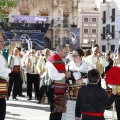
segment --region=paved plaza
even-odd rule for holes
[[[19,97],[17,98],[20,100],[16,101],[15,101],[10,98],[9,102],[8,100],[7,103],[7,112],[6,119],[4,120],[49,120],[49,116],[50,112],[49,109],[49,105],[47,103],[43,104],[37,104],[37,101],[33,99],[34,100],[28,101],[27,98],[28,100],[27,95],[25,98]],[[112,120],[112,109],[110,110],[106,110],[105,112],[105,116],[106,120]],[[116,111],[114,115],[115,117],[115,119],[113,120],[117,120],[116,117]]]

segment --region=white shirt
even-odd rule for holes
[[[96,67],[96,62],[98,61],[98,57],[96,56],[91,55],[89,56],[85,59],[88,63],[90,63],[95,69]],[[101,63],[103,67],[105,67],[109,65],[109,63],[102,55],[100,58],[99,56],[100,63]]]
[[[53,64],[49,61],[47,61],[46,66],[46,68],[48,72],[49,77],[53,80],[63,80],[61,79],[65,78],[65,73],[59,73],[58,71]]]
[[[66,69],[68,69],[68,65],[69,65],[69,70],[74,71],[78,71],[78,75],[79,74],[81,74],[79,72],[84,73],[88,73],[89,70],[93,69],[93,68],[90,64],[83,60],[82,61],[80,65],[81,66],[75,66],[77,65],[73,62],[75,61],[72,61],[66,66]],[[84,78],[82,79],[85,84],[87,84],[88,83],[88,79],[86,78]],[[79,79],[80,79],[80,78],[79,77]]]
[[[27,73],[31,74],[35,74],[37,73],[32,73],[36,71],[36,67],[33,67],[37,64],[37,60],[36,57],[32,56],[29,57],[31,58],[27,58],[26,62],[25,60],[25,65],[30,68],[27,69]],[[28,59],[30,59],[30,64],[31,62],[30,66],[29,63]],[[34,69],[34,70],[33,71],[33,69]]]
[[[1,61],[0,66],[0,78],[4,78],[2,79],[8,80],[8,75],[11,71],[12,70],[8,68],[8,66],[7,62],[2,54],[0,54],[0,63]]]
[[[78,71],[84,73],[88,73],[89,70],[93,69],[93,68],[90,64],[83,60],[78,68],[78,66],[75,66],[77,65],[73,62],[75,61],[72,61],[67,65],[66,69],[68,69],[68,65],[69,65],[69,70],[74,71]]]
[[[14,56],[14,65],[20,65],[21,63],[20,62],[20,58],[18,56]]]

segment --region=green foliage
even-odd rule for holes
[[[13,8],[17,6],[17,2],[13,0],[0,0],[0,14],[4,12],[5,11],[1,8],[5,7],[9,8]]]
[[[107,42],[107,45],[110,45],[110,42]]]

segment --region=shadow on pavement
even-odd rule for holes
[[[27,119],[22,119],[10,117],[6,117],[6,119],[17,120],[25,120]]]
[[[31,105],[33,106],[27,105],[19,105],[21,104],[17,105],[19,104],[7,103],[7,106],[16,107],[29,108],[30,109],[43,110],[49,112],[50,112],[50,108],[48,107],[35,106]]]
[[[14,114],[10,112],[7,112],[5,113],[10,115],[17,116],[22,116],[19,114]]]

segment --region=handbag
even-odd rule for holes
[[[6,80],[0,80],[0,98],[6,98],[8,93],[7,87],[8,89],[8,84]]]
[[[57,95],[64,95],[66,92],[67,88],[67,84],[64,82],[58,82],[54,81],[53,83],[54,87],[54,93]]]

